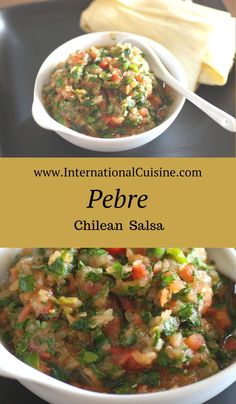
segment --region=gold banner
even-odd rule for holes
[[[227,247],[236,245],[235,193],[236,159],[224,159],[170,158],[166,159],[150,158],[146,159],[116,158],[88,158],[84,159],[74,158],[30,158],[18,159],[2,158],[0,162],[1,198],[1,218],[0,247],[109,247],[126,246],[147,247],[188,245],[210,247]]]

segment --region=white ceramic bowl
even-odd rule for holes
[[[174,402],[176,404],[200,404],[218,394],[226,388],[236,380],[236,363],[233,364],[216,374],[203,380],[184,387],[169,390],[161,392],[135,395],[119,395],[99,393],[89,391],[74,387],[59,381],[30,367],[19,360],[6,349],[0,341],[0,375],[16,379],[31,391],[50,403],[55,404],[63,404],[67,403],[74,404],[141,404],[144,402],[147,404],[170,404]],[[236,252],[232,249],[209,249],[208,254],[216,263],[218,270],[236,282]],[[18,250],[16,249],[0,249],[0,281],[5,279],[12,261]]]
[[[62,45],[49,55],[42,65],[38,73],[35,84],[34,93],[34,97],[32,109],[33,118],[43,128],[55,131],[63,138],[73,144],[90,150],[108,152],[112,152],[123,151],[138,147],[147,143],[156,138],[166,130],[176,118],[180,112],[185,101],[184,97],[178,94],[175,99],[170,109],[169,115],[160,125],[150,130],[140,134],[123,138],[113,139],[94,138],[77,132],[64,126],[53,119],[47,112],[42,101],[42,89],[44,85],[48,80],[50,75],[59,63],[66,60],[70,54],[80,49],[85,49],[94,46],[107,46],[114,45],[131,35],[129,33],[121,32],[98,32],[77,37]],[[132,36],[140,40],[148,46],[151,44],[162,61],[173,76],[179,80],[182,84],[186,85],[186,77],[182,67],[173,55],[169,51],[159,44],[146,38],[132,34]]]

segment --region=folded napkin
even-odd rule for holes
[[[189,88],[195,90],[198,83],[213,85],[225,85],[232,65],[235,52],[235,19],[226,12],[180,0],[94,0],[88,8],[82,13],[80,23],[82,29],[87,32],[96,31],[122,31],[131,32],[148,37],[160,43],[176,56],[183,66],[187,75]]]

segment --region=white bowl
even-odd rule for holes
[[[220,393],[236,380],[236,362],[218,373],[203,380],[186,386],[161,392],[132,395],[119,395],[99,393],[89,391],[74,387],[57,380],[32,368],[19,360],[8,351],[0,341],[0,375],[16,379],[30,390],[45,400],[53,404],[63,404],[67,403],[74,404],[141,404],[144,402],[147,404],[170,404],[174,402],[176,404],[200,404]],[[208,255],[214,260],[219,271],[236,282],[236,254],[234,249],[208,249]],[[19,249],[0,249],[0,280],[5,279],[12,261]]]
[[[42,96],[42,89],[44,85],[48,80],[52,72],[60,62],[66,61],[70,54],[80,49],[85,49],[94,46],[107,46],[114,45],[131,35],[129,33],[121,32],[99,32],[80,36],[69,41],[59,47],[49,55],[42,65],[36,78],[34,93],[34,97],[32,109],[33,118],[40,126],[46,129],[53,130],[63,138],[73,144],[90,150],[108,152],[112,152],[123,151],[138,147],[147,143],[156,138],[166,130],[176,118],[180,112],[185,102],[185,98],[178,94],[175,99],[170,109],[168,117],[158,126],[150,130],[140,134],[122,138],[114,139],[110,139],[96,138],[85,135],[68,128],[54,120],[48,113],[43,105]],[[182,67],[173,55],[169,51],[159,44],[146,38],[132,34],[132,36],[140,40],[148,46],[151,44],[162,61],[173,76],[179,80],[182,84],[187,85],[186,77]]]

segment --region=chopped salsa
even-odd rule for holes
[[[81,388],[100,392],[120,394],[145,393],[160,391],[193,383],[214,374],[232,363],[236,357],[236,297],[233,282],[219,273],[207,257],[205,249],[201,248],[84,248],[80,249],[26,249],[21,252],[10,269],[9,282],[0,288],[0,328],[1,338],[12,353],[27,364],[55,378]]]
[[[49,80],[43,88],[43,101],[48,112],[58,122],[76,131],[93,137],[108,138],[116,138],[133,135],[150,130],[162,122],[168,114],[169,107],[172,102],[171,90],[168,86],[157,78],[149,69],[149,65],[140,49],[127,43],[108,47],[92,47],[87,50],[80,50],[70,55],[66,61],[58,65],[51,75]]]

